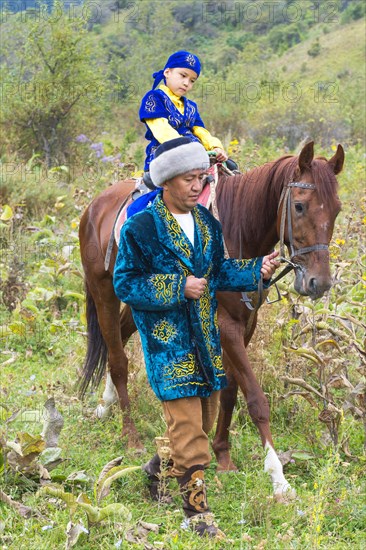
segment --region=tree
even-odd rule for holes
[[[104,77],[96,56],[96,49],[92,50],[91,38],[86,29],[87,22],[80,13],[71,15],[64,10],[63,2],[57,0],[49,13],[45,8],[38,12],[38,17],[28,18],[21,14],[13,15],[4,26],[4,48],[0,69],[2,84],[2,100],[0,110],[0,121],[2,134],[8,146],[26,158],[35,153],[40,153],[48,167],[67,162],[71,155],[76,136],[80,133],[87,133],[96,126],[96,122],[100,113],[104,91]]]

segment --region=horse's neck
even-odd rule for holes
[[[268,197],[269,188],[262,182],[255,180],[256,175],[254,170],[240,176],[236,176],[236,181],[228,179],[221,184],[227,186],[219,204],[219,212],[223,210],[227,204],[232,204],[232,217],[230,212],[225,213],[223,227],[223,232],[227,247],[232,257],[241,257],[246,258],[264,255],[270,252],[278,241],[277,228],[277,204],[270,204]],[[250,196],[246,189],[244,185],[250,185]],[[251,177],[255,177],[253,181],[249,181]]]

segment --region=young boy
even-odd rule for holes
[[[147,131],[145,136],[149,143],[146,149],[146,159],[144,168],[145,172],[149,171],[150,162],[154,157],[154,152],[161,143],[183,136],[188,137],[192,142],[198,141],[208,150],[216,151],[218,161],[222,162],[229,159],[220,140],[209,133],[200,117],[196,103],[186,98],[186,94],[191,90],[200,73],[201,67],[198,57],[187,51],[182,50],[174,53],[169,57],[164,69],[153,74],[154,80],[153,88],[143,97],[139,112],[140,120],[146,124]],[[144,181],[149,185],[149,175],[145,174]],[[157,87],[163,78],[165,83]]]

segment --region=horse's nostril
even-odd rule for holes
[[[310,289],[312,293],[316,293],[317,291],[318,286],[317,279],[314,277],[310,279],[308,284],[309,288]]]

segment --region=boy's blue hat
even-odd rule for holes
[[[169,58],[164,68],[157,72],[153,73],[154,82],[153,89],[155,89],[159,83],[164,77],[164,73],[165,69],[172,68],[185,68],[193,70],[199,76],[201,69],[201,64],[199,58],[195,55],[189,52],[184,50],[180,50],[172,54]]]

